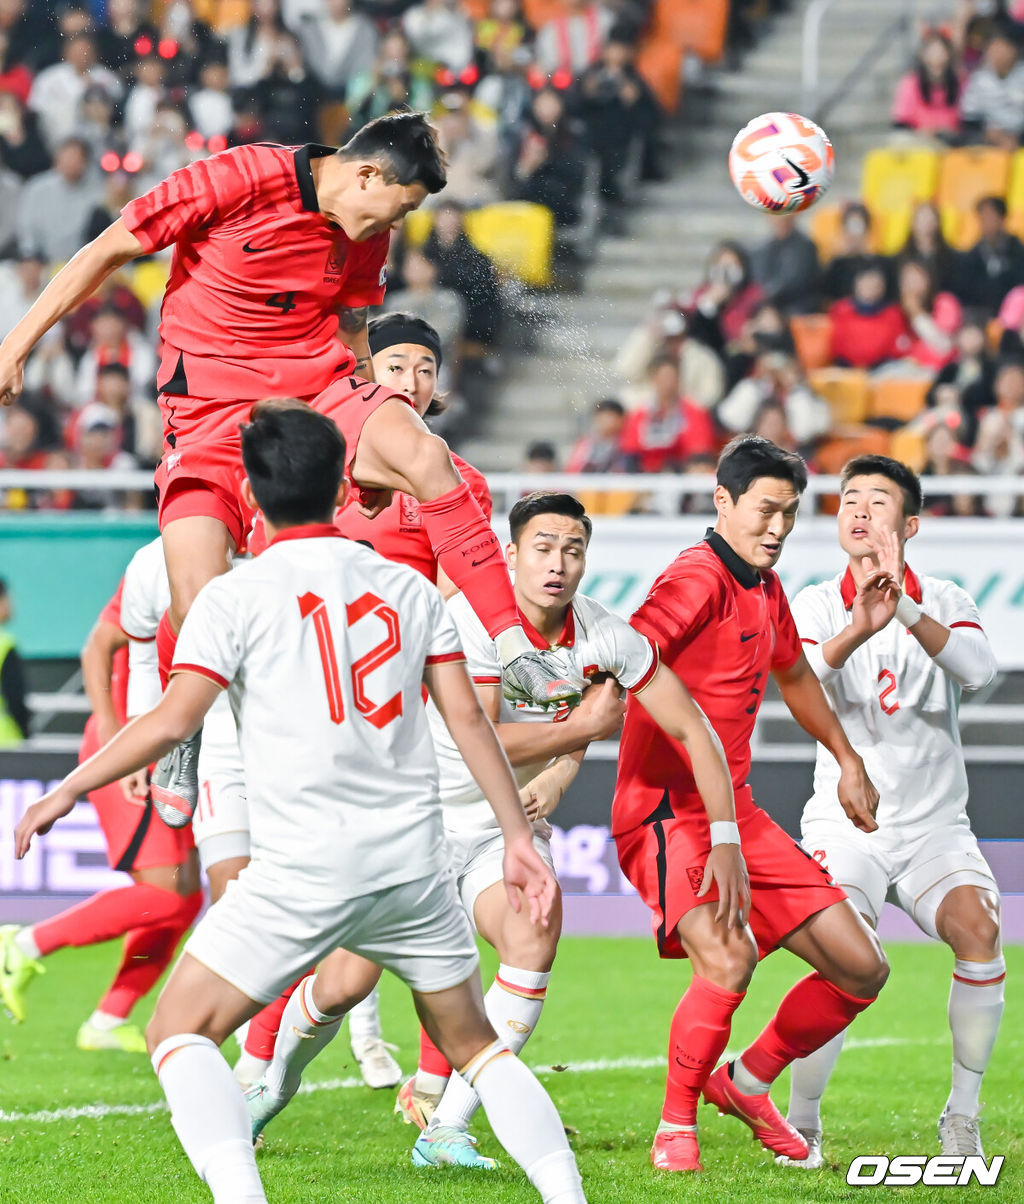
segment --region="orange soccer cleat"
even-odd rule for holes
[[[705,1102],[716,1107],[720,1114],[734,1116],[748,1125],[762,1145],[774,1153],[802,1161],[808,1157],[808,1144],[798,1131],[788,1123],[775,1106],[768,1093],[753,1095],[741,1093],[736,1087],[729,1075],[729,1067],[727,1063],[720,1066],[707,1080],[703,1092]]]

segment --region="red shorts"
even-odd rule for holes
[[[695,906],[718,899],[717,883],[701,898],[696,897],[703,880],[703,870],[711,848],[707,819],[695,817],[659,819],[615,837],[620,867],[652,911],[652,929],[662,958],[686,958],[676,930],[682,917]],[[762,958],[767,955],[809,917],[847,897],[822,868],[760,808],[755,807],[738,817],[742,850],[750,881],[752,902],[749,922]]]
[[[88,798],[95,810],[106,841],[108,862],[111,868],[127,872],[166,865],[175,866],[183,863],[194,846],[191,827],[174,830],[164,824],[150,804],[142,805],[126,799],[118,782],[89,793]],[[80,759],[85,760],[101,747],[93,734],[88,728],[80,752]]]

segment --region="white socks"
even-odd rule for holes
[[[731,1064],[730,1071],[730,1076],[738,1091],[744,1094],[764,1094],[769,1091],[770,1085],[752,1075],[745,1066],[741,1057],[737,1057]]]
[[[795,1128],[820,1130],[822,1126],[820,1113],[821,1099],[842,1050],[846,1031],[844,1030],[806,1057],[794,1060],[791,1065],[790,1099],[787,1119]]]
[[[350,1040],[354,1042],[362,1039],[381,1038],[382,1034],[379,1013],[378,992],[376,986],[365,999],[351,1008],[348,1014]]]
[[[953,1042],[952,1089],[946,1105],[947,1111],[972,1117],[978,1115],[981,1083],[997,1036],[1004,1007],[1005,961],[1002,955],[988,962],[955,961],[948,1005],[948,1016]]]
[[[33,960],[39,960],[42,956],[34,937],[32,928],[27,926],[18,930],[13,937],[13,942],[21,953]]]
[[[267,1204],[256,1166],[252,1145],[251,1124],[244,1098],[226,1062],[212,1040],[193,1034],[179,1034],[166,1039],[154,1050],[151,1060],[170,1107],[172,1124],[185,1151],[197,1173],[210,1188],[215,1204]]]
[[[521,970],[501,964],[494,982],[484,998],[486,1013],[499,1038],[513,1053],[518,1054],[536,1027],[543,1007],[550,973]],[[432,1120],[432,1125],[467,1128],[480,1103],[479,1096],[458,1073],[453,1073],[444,1089],[444,1093]]]
[[[281,1099],[290,1099],[299,1087],[304,1069],[337,1034],[343,1016],[333,1016],[320,1012],[313,1003],[312,990],[315,974],[304,978],[290,998],[283,1012],[272,1061],[264,1074],[264,1081],[271,1094]]]
[[[497,1139],[509,1154],[522,1168],[546,1204],[586,1204],[575,1159],[568,1145],[560,1117],[543,1087],[527,1068],[497,1039],[482,1051],[461,1073],[480,1098]]]

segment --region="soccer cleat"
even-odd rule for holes
[[[365,1083],[373,1089],[382,1089],[395,1087],[401,1080],[402,1073],[401,1068],[390,1052],[398,1047],[386,1043],[379,1037],[352,1038],[351,1044],[352,1052],[358,1063]]]
[[[656,1133],[650,1155],[654,1169],[677,1172],[699,1172],[703,1170],[700,1160],[699,1146],[696,1132],[687,1130],[665,1130]]]
[[[820,1169],[825,1165],[822,1153],[822,1130],[809,1128],[797,1127],[797,1131],[806,1141],[808,1149],[808,1156],[803,1159],[792,1158],[781,1154],[776,1156],[775,1161],[777,1165],[812,1170]]]
[[[254,1057],[243,1049],[232,1071],[235,1078],[245,1092],[262,1078],[271,1063],[271,1059],[262,1059]]]
[[[29,957],[19,949],[14,939],[21,926],[17,925],[0,926],[0,999],[15,1023],[21,1023],[25,1020],[26,1012],[23,996],[28,984],[38,975],[46,972],[41,962]]]
[[[192,820],[198,801],[199,787],[197,771],[202,732],[201,728],[193,736],[177,745],[158,762],[151,775],[150,795],[158,815],[167,826],[177,829],[186,827]]]
[[[720,1114],[734,1116],[748,1125],[761,1144],[774,1153],[804,1161],[808,1155],[808,1144],[798,1131],[788,1123],[775,1106],[768,1093],[753,1095],[740,1093],[730,1077],[728,1063],[724,1063],[707,1079],[703,1091],[705,1101],[718,1109]]]
[[[428,1126],[440,1101],[441,1096],[417,1092],[415,1088],[415,1075],[402,1084],[398,1092],[393,1112],[401,1116],[405,1124],[414,1124],[423,1131]]]
[[[943,1155],[962,1157],[973,1156],[984,1157],[980,1136],[979,1118],[945,1111],[938,1120],[938,1135]]]
[[[574,707],[581,703],[582,689],[566,678],[551,662],[543,651],[531,651],[514,658],[503,670],[503,692],[505,697],[511,701],[541,706],[545,709],[563,704]]]
[[[135,1025],[127,1022],[110,1029],[101,1029],[94,1026],[88,1020],[80,1026],[77,1034],[76,1043],[78,1049],[84,1051],[115,1051],[144,1054],[148,1052],[144,1033]]]
[[[249,1112],[252,1128],[252,1135],[254,1146],[260,1137],[265,1127],[289,1102],[287,1098],[278,1097],[270,1092],[264,1080],[261,1080],[243,1092]]]
[[[426,1130],[417,1140],[411,1152],[411,1160],[416,1167],[435,1167],[450,1165],[480,1170],[495,1170],[499,1165],[494,1159],[480,1155],[476,1149],[476,1139],[463,1129],[440,1125],[435,1128]]]

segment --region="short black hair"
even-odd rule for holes
[[[545,514],[557,514],[579,521],[584,528],[586,541],[588,544],[592,533],[592,522],[582,502],[575,496],[569,493],[542,490],[532,492],[519,499],[512,508],[509,514],[510,535],[513,542],[517,544],[524,529],[533,518]]]
[[[526,447],[525,454],[525,459],[540,459],[549,460],[553,462],[557,462],[557,452],[553,443],[545,440],[537,440],[532,442]]]
[[[844,467],[841,474],[840,495],[845,493],[852,478],[869,475],[880,475],[890,480],[901,489],[903,496],[903,509],[904,517],[920,514],[923,502],[922,488],[917,474],[904,463],[887,456],[875,454],[866,454],[852,458]]]
[[[371,121],[358,130],[337,152],[342,158],[371,160],[384,166],[386,182],[405,185],[420,183],[432,194],[440,192],[447,183],[444,157],[437,140],[437,133],[424,112],[401,112],[382,116]]]
[[[798,454],[785,450],[769,440],[760,436],[745,434],[736,436],[726,446],[719,457],[716,470],[717,484],[725,488],[735,503],[746,492],[755,480],[766,477],[789,481],[800,495],[807,486],[807,471],[805,462]]]
[[[268,520],[275,525],[298,525],[331,520],[345,470],[346,446],[344,438],[334,422],[302,402],[291,400],[259,401],[252,409],[249,422],[240,427],[243,463],[258,504]]]
[[[976,203],[975,208],[976,213],[980,214],[985,208],[989,208],[993,210],[1003,219],[1007,218],[1008,209],[1006,201],[1003,197],[996,195],[982,196]]]
[[[605,398],[596,402],[593,407],[593,413],[611,412],[621,417],[625,416],[626,411],[624,406],[619,400],[612,398]]]
[[[130,373],[128,367],[124,364],[118,361],[114,361],[107,363],[98,365],[96,372],[97,376],[112,376],[116,375],[126,381],[130,381]]]

